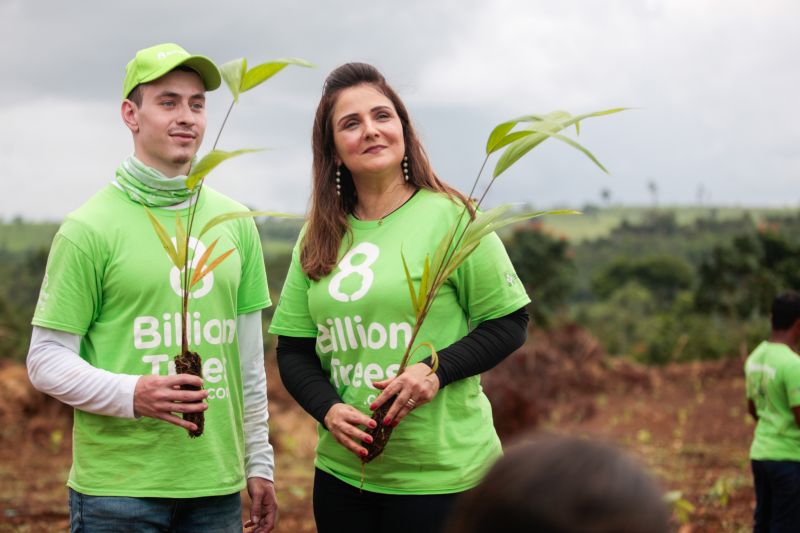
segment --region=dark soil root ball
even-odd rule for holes
[[[373,439],[372,444],[364,443],[364,447],[368,452],[366,456],[362,458],[362,463],[369,463],[383,452],[390,438],[394,428],[393,425],[384,426],[383,421],[397,396],[393,396],[376,410],[372,413],[372,418],[377,424],[375,429],[368,428],[365,430]]]
[[[175,357],[175,366],[177,374],[188,374],[197,376],[202,378],[202,359],[196,352],[187,352]],[[198,427],[196,431],[188,431],[190,437],[194,438],[202,435],[204,430],[204,412],[198,412],[196,413],[183,413],[182,416],[184,420],[195,424]],[[181,385],[181,390],[200,390],[199,387],[188,385]]]

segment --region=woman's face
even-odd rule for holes
[[[342,90],[333,109],[332,119],[333,137],[338,162],[348,168],[355,179],[368,178],[372,176],[389,175],[395,173],[402,179],[401,163],[405,153],[405,149],[402,124],[393,104],[388,98],[371,85],[363,84]]]

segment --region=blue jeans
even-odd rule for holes
[[[752,460],[751,464],[754,477],[754,485],[756,496],[756,507],[754,515],[754,533],[772,533],[797,532],[800,527],[800,462],[790,461],[774,461]]]
[[[71,533],[120,533],[124,532],[141,533],[169,532],[180,533],[199,532],[242,533],[241,503],[239,493],[221,496],[190,498],[159,498],[96,496],[85,495],[69,489]]]

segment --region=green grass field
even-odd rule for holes
[[[547,216],[542,219],[545,226],[554,233],[563,236],[574,243],[606,236],[615,228],[625,221],[632,224],[637,224],[654,210],[650,207],[611,207],[580,215],[569,215]],[[720,220],[738,219],[749,213],[756,222],[768,216],[792,215],[797,213],[797,209],[787,208],[753,208],[731,207],[700,207],[666,206],[658,209],[675,213],[677,223],[681,225],[690,224],[700,218],[707,218],[712,216]]]
[[[49,248],[59,225],[56,223],[31,223],[22,221],[18,222],[4,223],[0,224],[0,249],[5,249],[12,252],[17,252],[34,249],[45,248]]]
[[[578,215],[547,216],[542,219],[545,226],[551,231],[566,238],[574,243],[606,236],[615,228],[625,221],[632,224],[638,223],[653,211],[653,207],[609,207]],[[49,247],[53,237],[58,227],[58,223],[34,223],[22,221],[0,224],[0,248],[14,252]],[[658,209],[674,212],[678,224],[689,224],[699,218],[715,217],[720,220],[736,219],[748,214],[757,221],[768,216],[796,214],[798,209],[786,208],[701,207],[666,206]],[[290,253],[301,223],[296,221],[282,223],[281,231],[267,231],[267,235],[262,236],[265,255],[272,256]]]

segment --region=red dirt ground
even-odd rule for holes
[[[681,503],[692,510],[674,517],[675,529],[682,532],[749,532],[754,501],[747,454],[753,426],[746,416],[743,397],[742,361],[738,358],[714,363],[675,365],[660,369],[645,368],[604,358],[590,338],[569,346],[559,346],[559,341],[538,338],[485,377],[487,392],[496,404],[497,423],[506,440],[537,425],[540,430],[609,440],[632,452],[670,490],[681,491]],[[0,532],[69,531],[65,482],[70,464],[70,411],[32,391],[21,365],[0,361]],[[313,422],[294,403],[283,388],[273,365],[269,365],[271,438],[276,448],[279,504],[281,508],[279,531],[296,533],[315,532],[310,504],[313,449],[316,438]],[[519,365],[529,365],[539,377],[528,384],[536,397],[529,398],[523,427],[508,427],[503,420],[505,411],[517,408],[525,395],[517,394],[515,402],[508,393],[509,371],[519,375]]]

